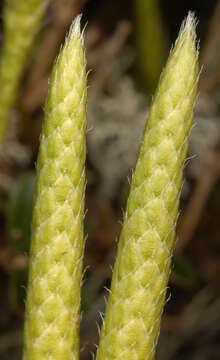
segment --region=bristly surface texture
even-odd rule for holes
[[[179,199],[182,183],[183,168],[188,146],[188,135],[191,127],[193,116],[193,107],[195,102],[199,68],[195,34],[195,19],[190,12],[181,29],[176,44],[171,52],[166,66],[162,74],[151,108],[147,124],[140,149],[137,163],[133,178],[122,230],[118,246],[118,250],[105,319],[102,327],[100,343],[97,354],[97,360],[150,360],[154,358],[161,317],[165,300],[167,284],[170,271],[170,264],[175,234],[175,227],[178,215]]]
[[[78,360],[79,346],[78,332],[80,312],[80,290],[84,241],[83,229],[85,178],[85,165],[86,147],[85,143],[86,123],[86,102],[87,98],[86,81],[86,71],[83,39],[80,30],[80,17],[77,17],[72,26],[69,35],[54,67],[50,83],[50,87],[45,109],[45,121],[42,132],[39,155],[37,162],[37,182],[33,215],[29,278],[26,307],[23,360]]]

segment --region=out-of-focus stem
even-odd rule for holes
[[[162,23],[159,7],[158,0],[133,0],[135,17],[136,28],[135,32],[136,34],[137,56],[140,74],[142,78],[143,87],[151,94],[154,92],[163,66],[164,66],[168,50],[166,30]]]
[[[29,52],[33,43],[33,41],[38,30],[48,4],[48,0],[27,0],[23,1],[13,0],[7,0],[5,6],[3,14],[4,36],[4,40],[0,58],[0,84],[1,88],[0,107],[0,143],[4,135],[8,119],[10,109],[15,99],[18,86],[21,74],[28,57]]]

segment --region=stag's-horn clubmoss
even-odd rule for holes
[[[78,331],[80,312],[80,289],[84,240],[83,232],[86,147],[85,143],[86,121],[86,101],[87,97],[86,80],[86,71],[83,39],[80,29],[80,17],[77,17],[72,26],[68,37],[54,67],[50,82],[50,87],[45,109],[45,121],[42,132],[39,155],[37,162],[37,179],[32,228],[32,236],[30,258],[29,281],[27,295],[24,340],[24,349],[23,360],[74,360],[78,359],[79,344]]]
[[[175,234],[175,226],[178,214],[179,198],[182,182],[183,167],[188,147],[188,135],[191,127],[193,116],[193,108],[196,96],[199,67],[195,35],[195,19],[190,12],[181,28],[180,33],[163,72],[152,104],[142,142],[133,178],[122,230],[118,245],[118,249],[106,314],[101,333],[100,343],[97,354],[97,360],[148,360],[154,358],[160,323],[163,308],[170,269],[170,263]]]

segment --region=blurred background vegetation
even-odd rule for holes
[[[82,296],[81,339],[81,359],[90,359],[98,341],[97,323],[100,326],[111,275],[116,249],[116,240],[120,232],[121,222],[129,188],[129,180],[135,161],[149,107],[161,70],[165,63],[171,44],[175,41],[181,22],[189,10],[194,11],[199,21],[197,31],[200,42],[200,59],[203,69],[199,84],[199,95],[195,110],[195,124],[190,137],[189,160],[185,168],[185,181],[182,192],[176,244],[166,306],[160,335],[157,358],[165,360],[216,360],[220,358],[220,287],[219,283],[220,263],[220,113],[220,2],[216,0],[165,1],[161,0],[51,0],[48,10],[38,34],[22,76],[15,104],[10,112],[8,129],[0,151],[0,360],[21,360],[23,322],[30,236],[30,228],[35,178],[35,165],[38,149],[40,131],[43,119],[43,107],[48,85],[48,79],[52,65],[67,31],[76,14],[82,11],[82,26],[86,24],[85,41],[89,74],[88,79],[88,126],[87,195],[85,231],[88,235],[84,262],[85,268]],[[1,23],[1,42],[4,42],[4,30]],[[5,2],[0,3],[1,14]]]

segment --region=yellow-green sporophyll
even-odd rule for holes
[[[17,89],[22,71],[27,59],[36,34],[39,30],[40,24],[47,8],[48,0],[6,0],[3,15],[4,39],[0,59],[0,82],[1,86],[0,109],[0,142],[1,142],[5,132],[10,108],[15,99]]]
[[[80,312],[80,289],[84,243],[83,227],[84,209],[85,174],[85,165],[86,147],[85,143],[86,123],[86,102],[87,98],[85,60],[83,38],[80,29],[80,20],[78,16],[72,26],[68,37],[54,67],[50,82],[50,88],[45,107],[45,121],[42,131],[39,154],[37,162],[37,180],[33,215],[29,278],[27,294],[24,339],[24,349],[23,360],[74,360],[78,359],[79,346],[78,331]]]
[[[177,219],[184,163],[186,156],[188,144],[188,135],[191,127],[193,116],[193,107],[195,101],[199,67],[195,35],[195,20],[191,12],[182,26],[177,40],[162,74],[151,108],[147,124],[140,149],[135,171],[133,175],[131,188],[119,243],[105,319],[102,327],[100,343],[97,354],[97,360],[149,360],[154,358],[160,323],[163,308],[170,269],[170,263],[175,234],[175,226]]]

